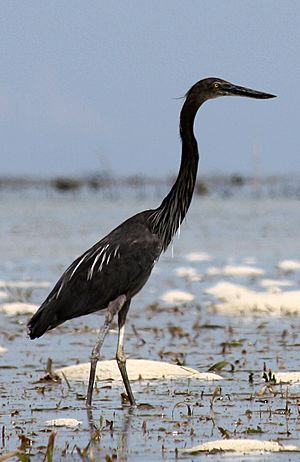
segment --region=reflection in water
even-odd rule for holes
[[[131,406],[123,406],[123,418],[122,427],[119,433],[119,440],[117,448],[118,456],[118,460],[121,462],[127,461],[128,447],[128,441],[129,433],[133,416],[134,416],[135,408]],[[87,417],[89,428],[90,436],[90,440],[88,446],[89,457],[91,461],[95,460],[94,452],[99,451],[99,444],[101,440],[101,428],[96,425],[94,420],[92,407],[87,406]]]
[[[118,448],[119,458],[120,462],[127,461],[128,447],[128,443],[129,433],[131,426],[132,419],[134,415],[135,409],[135,408],[131,406],[129,407],[124,407],[123,421],[123,425],[121,433],[120,431],[119,441]]]
[[[93,413],[91,406],[87,406],[87,417],[89,428],[91,439],[93,435],[96,428],[96,426],[94,422]]]

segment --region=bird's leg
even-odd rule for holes
[[[127,314],[130,304],[131,300],[127,300],[126,302],[118,314],[118,326],[119,330],[117,351],[116,354],[116,358],[120,372],[122,376],[123,381],[131,406],[135,406],[135,401],[130,384],[126,368],[126,357],[124,353],[124,339],[125,323]]]
[[[87,395],[87,405],[91,407],[92,400],[92,396],[94,383],[97,363],[100,357],[100,351],[111,324],[113,320],[115,314],[119,313],[126,301],[126,295],[121,295],[113,301],[109,303],[106,314],[104,324],[99,333],[97,341],[92,351],[91,358],[91,363],[89,381]]]

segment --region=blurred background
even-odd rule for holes
[[[97,186],[96,177],[141,177],[161,179],[172,178],[177,172],[180,154],[178,130],[178,116],[182,103],[180,99],[194,82],[208,76],[217,76],[235,83],[276,94],[278,98],[271,101],[262,101],[225,98],[211,102],[202,108],[196,124],[196,130],[201,156],[200,172],[202,176],[238,175],[259,177],[280,176],[298,173],[300,169],[298,115],[300,94],[298,90],[299,79],[300,5],[296,0],[255,2],[234,0],[220,1],[141,0],[72,2],[30,0],[26,2],[13,0],[1,4],[0,31],[1,68],[0,73],[0,178],[5,179],[39,179],[60,178],[92,179],[92,186]]]

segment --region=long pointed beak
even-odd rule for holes
[[[227,95],[238,96],[254,98],[259,99],[267,99],[276,97],[276,95],[270,94],[263,92],[239,86],[228,83],[229,84],[225,83],[227,84],[222,85],[222,89]]]

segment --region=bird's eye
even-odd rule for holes
[[[213,87],[214,89],[218,89],[220,85],[219,84],[218,82],[214,82]]]

